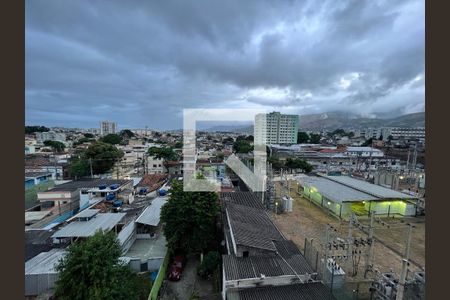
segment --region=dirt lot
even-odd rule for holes
[[[376,240],[374,244],[374,264],[375,268],[382,272],[392,270],[399,275],[401,268],[401,255],[405,250],[407,231],[406,222],[411,222],[417,227],[413,229],[411,244],[411,270],[417,270],[419,267],[413,264],[415,263],[422,267],[425,267],[425,222],[424,218],[410,218],[402,220],[389,218],[391,219],[382,219],[389,223],[397,226],[388,229],[375,222],[376,228],[374,234]],[[271,215],[277,225],[286,237],[292,240],[303,250],[305,238],[314,238],[317,246],[324,240],[326,224],[329,224],[337,228],[340,236],[344,238],[348,236],[348,222],[339,220],[335,217],[327,214],[324,210],[311,203],[307,200],[300,197],[292,187],[291,192],[291,196],[294,200],[293,207],[293,212],[278,215],[272,214]],[[367,236],[357,228],[354,232],[354,236]],[[276,185],[277,191],[281,190],[278,182]],[[367,223],[367,220],[361,220],[361,223]],[[296,187],[295,183],[290,186]]]

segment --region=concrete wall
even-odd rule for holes
[[[237,280],[232,280],[226,281],[224,277],[223,286],[223,290],[222,294],[225,299],[226,291],[241,288],[249,288],[253,287],[275,285],[273,286],[282,285],[288,285],[292,284],[301,283],[301,280],[306,282],[308,279],[312,279],[310,275],[299,275],[298,277],[295,275],[282,275],[284,276],[268,277],[264,277],[247,279]]]
[[[33,274],[25,275],[25,296],[33,296],[41,294],[47,290],[55,287],[55,282],[57,281],[59,274],[55,273],[50,274]]]

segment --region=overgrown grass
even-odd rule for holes
[[[54,186],[55,185],[54,181],[49,181],[44,183],[43,183],[33,186],[29,188],[25,189],[25,209],[31,208],[39,203],[37,199],[37,193],[40,192],[45,191]]]
[[[150,272],[147,272],[139,274],[136,275],[136,279],[139,291],[139,299],[142,300],[147,300],[149,296],[153,283],[150,278]]]
[[[189,300],[196,300],[200,299],[200,297],[198,291],[194,290],[189,298]]]

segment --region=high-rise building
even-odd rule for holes
[[[103,136],[109,134],[115,134],[117,130],[117,122],[103,121],[100,123],[100,134]]]
[[[273,112],[268,114],[257,114],[255,117],[255,135],[254,139],[256,144],[297,144],[297,138],[299,122],[299,115],[292,115],[282,114],[279,112]]]

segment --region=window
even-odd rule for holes
[[[243,251],[243,257],[248,257],[249,255],[249,251]]]
[[[141,272],[144,272],[148,270],[148,263],[147,262],[145,263],[141,263]]]
[[[158,166],[155,164],[153,164],[153,168],[156,168]]]

